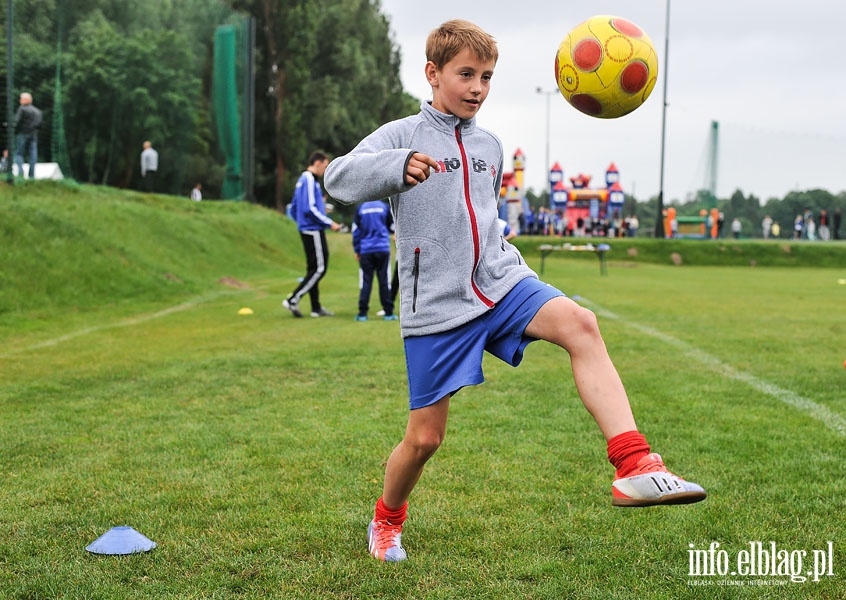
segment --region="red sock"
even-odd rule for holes
[[[375,513],[376,520],[385,520],[389,522],[393,525],[402,525],[406,519],[407,513],[408,502],[405,502],[399,509],[391,509],[385,505],[381,497],[380,497],[376,504]]]
[[[622,433],[610,439],[607,444],[608,459],[616,469],[616,478],[624,477],[634,469],[639,460],[650,452],[650,447],[645,438],[642,434],[635,430]]]

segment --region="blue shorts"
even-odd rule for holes
[[[512,366],[516,366],[521,362],[525,347],[537,339],[524,335],[524,331],[540,308],[551,299],[565,295],[560,290],[533,277],[529,277],[521,281],[490,311],[467,323],[449,331],[425,336],[408,337],[404,339],[410,398],[410,409],[422,408],[456,392],[464,386],[481,384],[484,380],[482,365],[483,352],[487,351]]]

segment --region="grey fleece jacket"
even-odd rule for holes
[[[323,176],[328,195],[344,204],[388,198],[394,216],[401,292],[400,321],[403,337],[427,335],[453,329],[487,312],[522,279],[536,276],[515,247],[503,239],[497,223],[497,204],[502,180],[503,154],[501,142],[493,133],[476,126],[475,119],[464,120],[440,112],[424,101],[419,114],[385,124],[363,140],[349,154],[333,159]],[[427,154],[439,162],[440,170],[415,187],[405,183],[406,166],[413,152]]]

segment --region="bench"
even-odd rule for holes
[[[541,258],[541,265],[540,274],[543,275],[545,266],[546,257],[553,252],[593,252],[597,255],[600,265],[600,274],[607,277],[607,270],[606,253],[610,251],[610,245],[603,243],[595,245],[591,243],[579,245],[568,243],[564,244],[555,246],[547,244],[539,246]]]

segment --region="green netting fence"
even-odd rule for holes
[[[216,29],[214,43],[214,60],[212,86],[212,96],[215,120],[217,125],[219,142],[226,161],[226,166],[221,195],[223,199],[236,199],[243,198],[244,192],[242,174],[241,129],[238,96],[237,65],[238,29],[236,25],[223,25]]]

